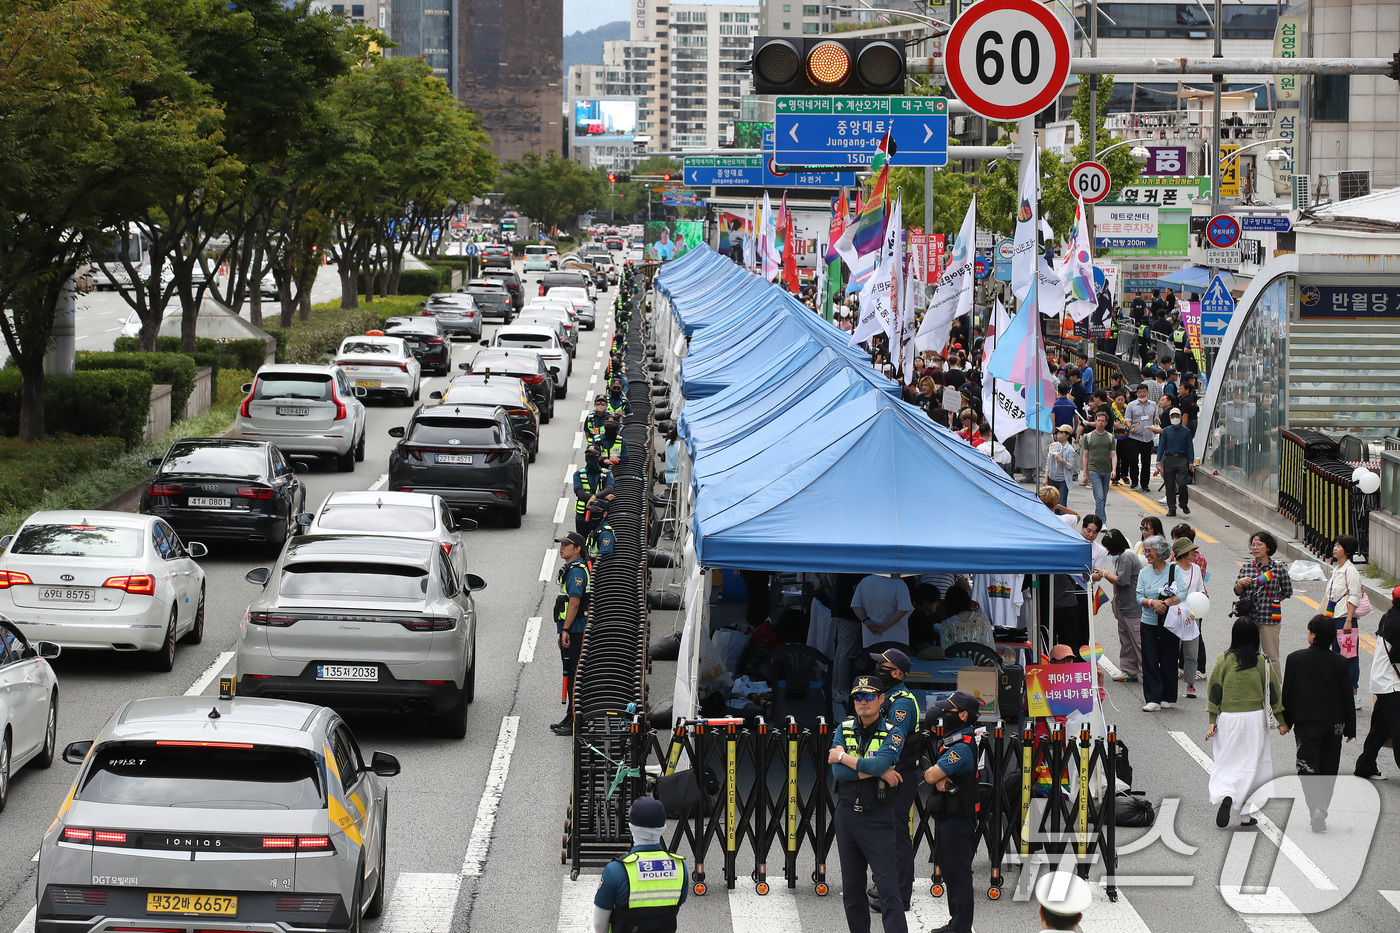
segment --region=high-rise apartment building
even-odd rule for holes
[[[434,73],[452,87],[456,61],[456,23],[457,15],[454,0],[393,0],[386,4],[387,12],[385,27],[388,37],[398,45],[387,53],[396,57],[424,59]]]
[[[457,99],[474,110],[482,119],[483,129],[491,136],[493,153],[500,159],[518,159],[526,152],[564,151],[563,138],[568,128],[563,117],[562,0],[456,0],[455,87]],[[418,0],[425,4],[450,5],[451,0]]]
[[[830,33],[839,26],[849,29],[875,27],[888,24],[892,20],[898,21],[901,11],[916,11],[922,16],[933,15],[940,18],[947,13],[947,6],[934,5],[930,11],[927,4],[914,0],[825,0],[817,3],[792,2],[788,0],[763,0],[760,4],[760,35],[793,37],[803,35],[818,35]]]

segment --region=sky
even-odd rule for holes
[[[580,31],[587,31],[607,23],[627,19],[630,6],[629,0],[564,0],[563,8],[563,34],[567,35]]]

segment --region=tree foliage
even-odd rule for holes
[[[533,220],[545,226],[571,230],[579,215],[599,205],[605,194],[606,178],[550,150],[543,159],[536,153],[525,153],[521,160],[503,162],[498,183],[505,202]]]

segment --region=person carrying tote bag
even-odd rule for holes
[[[1333,649],[1348,659],[1351,675],[1354,707],[1360,710],[1360,700],[1357,691],[1359,684],[1358,630],[1355,624],[1365,594],[1360,581],[1360,575],[1351,561],[1359,547],[1359,540],[1353,535],[1340,535],[1334,544],[1333,555],[1337,565],[1328,583],[1324,615],[1333,618],[1337,632]]]

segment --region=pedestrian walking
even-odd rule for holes
[[[1285,720],[1292,725],[1296,746],[1296,770],[1301,779],[1309,810],[1311,827],[1314,832],[1324,832],[1343,741],[1350,742],[1356,735],[1356,714],[1350,693],[1350,670],[1344,659],[1330,650],[1335,638],[1335,627],[1330,619],[1319,613],[1308,621],[1308,647],[1289,653],[1283,680],[1282,697]]]
[[[1354,707],[1360,709],[1360,701],[1357,691],[1359,684],[1359,654],[1357,646],[1358,636],[1353,634],[1357,610],[1364,594],[1359,573],[1351,561],[1359,546],[1358,538],[1351,535],[1340,535],[1334,543],[1333,557],[1337,564],[1327,585],[1324,615],[1333,618],[1338,634],[1333,649],[1347,659],[1350,666]]]
[[[604,868],[594,900],[593,929],[599,933],[675,933],[680,907],[685,903],[688,892],[684,858],[667,850],[661,843],[666,821],[665,806],[654,797],[640,797],[629,807],[628,822],[633,844],[628,854],[609,863]]]
[[[1176,517],[1178,502],[1184,514],[1190,515],[1188,485],[1195,470],[1194,439],[1190,431],[1182,423],[1181,410],[1173,407],[1170,411],[1170,425],[1163,429],[1159,441],[1159,465],[1163,474],[1167,500],[1167,517]]]
[[[1226,828],[1234,816],[1243,827],[1257,824],[1254,814],[1270,799],[1266,788],[1273,776],[1269,740],[1269,712],[1275,717],[1280,736],[1289,732],[1277,674],[1270,662],[1260,654],[1258,628],[1246,614],[1235,619],[1230,647],[1217,658],[1211,673],[1208,690],[1208,711],[1210,722],[1205,738],[1215,740],[1209,788],[1210,805],[1217,807],[1216,826]]]
[[[836,730],[828,757],[837,797],[834,825],[842,882],[843,902],[849,933],[871,933],[870,912],[866,902],[867,871],[879,890],[884,933],[908,933],[900,894],[892,837],[895,831],[897,788],[901,778],[895,768],[904,742],[879,714],[885,696],[880,679],[865,675],[856,678],[849,692],[857,714],[843,721]]]
[[[1392,594],[1392,606],[1381,618],[1377,633],[1377,642],[1370,673],[1370,688],[1375,700],[1368,733],[1354,770],[1357,776],[1383,780],[1385,776],[1379,771],[1377,761],[1381,749],[1387,741],[1391,742],[1396,765],[1400,769],[1400,587],[1396,587]]]
[[[1165,621],[1169,600],[1175,599],[1175,564],[1168,563],[1173,552],[1163,536],[1155,535],[1142,541],[1142,553],[1147,562],[1139,573],[1135,594],[1141,609],[1141,659],[1144,702],[1143,710],[1152,712],[1173,707],[1177,699],[1176,673],[1180,642],[1176,634],[1167,628]]]
[[[1078,928],[1085,912],[1092,903],[1092,894],[1089,884],[1072,871],[1053,871],[1042,876],[1036,884],[1035,891],[1043,931],[1072,931]]]
[[[1279,642],[1282,614],[1282,601],[1293,595],[1293,587],[1286,563],[1273,559],[1278,547],[1276,538],[1268,531],[1258,530],[1251,536],[1249,544],[1251,559],[1243,564],[1233,587],[1235,595],[1249,600],[1253,608],[1253,616],[1260,629],[1261,650],[1276,667],[1279,663]],[[1335,636],[1326,640],[1329,645],[1335,643]]]
[[[1119,664],[1120,674],[1114,677],[1115,681],[1137,683],[1141,672],[1141,622],[1142,608],[1136,598],[1136,584],[1141,566],[1136,556],[1131,553],[1125,536],[1117,529],[1111,529],[1104,535],[1103,544],[1112,560],[1112,567],[1102,572],[1103,578],[1113,585],[1112,610],[1117,624],[1120,646]]]
[[[942,743],[935,753],[935,764],[924,771],[923,779],[936,790],[928,799],[928,811],[934,821],[934,859],[946,886],[950,922],[930,933],[971,933],[975,901],[972,864],[976,849],[979,805],[977,756],[972,734],[980,705],[976,697],[964,691],[957,691],[935,702],[931,711],[938,713],[942,731]]]
[[[1044,466],[1047,484],[1058,490],[1060,495],[1059,502],[1067,506],[1069,489],[1079,462],[1078,453],[1072,439],[1072,429],[1065,424],[1055,428],[1055,440],[1049,445]]]
[[[1112,420],[1107,410],[1099,410],[1094,417],[1093,430],[1079,439],[1083,458],[1084,479],[1083,484],[1087,486],[1092,485],[1096,515],[1105,516],[1109,484],[1117,471],[1116,438],[1107,430]]]

